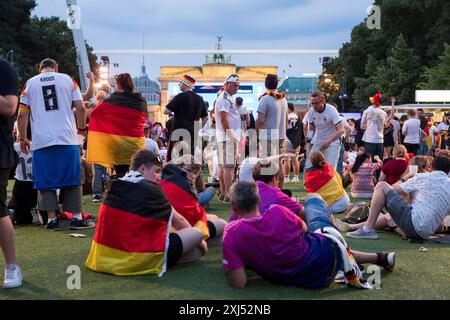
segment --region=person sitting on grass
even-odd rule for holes
[[[328,228],[336,231],[332,222],[332,215],[323,199],[317,194],[308,195],[305,204],[306,223],[299,217],[283,206],[275,205],[270,206],[267,211],[262,212],[258,209],[260,200],[257,183],[243,181],[239,181],[230,188],[231,206],[238,219],[228,224],[225,230],[223,238],[223,267],[228,273],[227,277],[230,285],[236,288],[244,288],[247,283],[247,277],[245,269],[250,269],[272,283],[310,288],[322,288],[327,286],[334,280],[337,273],[346,262],[343,252],[336,243],[324,235],[312,232],[317,230]],[[367,253],[353,252],[354,259],[359,263],[375,263],[391,271],[395,264],[395,253]],[[350,250],[345,250],[344,255],[351,254]]]
[[[305,190],[309,193],[318,193],[326,202],[332,213],[340,213],[346,211],[350,204],[350,199],[343,187],[341,178],[334,168],[326,162],[323,154],[319,151],[312,151],[309,155],[309,157],[312,167],[306,170],[305,177]]]
[[[220,239],[227,222],[214,215],[206,214],[205,208],[201,206],[195,186],[195,182],[201,171],[202,165],[194,163],[194,157],[189,154],[184,155],[184,156],[173,158],[172,162],[166,165],[162,172],[162,177],[161,186],[174,209],[178,212],[188,221],[191,226],[196,227],[201,231],[205,240]]]
[[[450,158],[443,156],[438,156],[432,163],[433,172],[429,173],[419,173],[407,181],[403,183],[391,186],[385,182],[381,182],[377,184],[371,203],[369,217],[367,221],[363,224],[355,225],[356,231],[347,233],[347,237],[366,239],[378,239],[378,235],[375,230],[380,222],[378,220],[381,210],[385,207],[396,224],[401,231],[407,238],[420,241],[428,239],[440,226],[450,210],[450,180],[448,177],[450,170]],[[412,204],[410,204],[401,197],[408,194],[412,194]]]
[[[378,162],[372,164],[372,160],[371,156],[366,153],[364,153],[357,156],[354,164],[351,169],[351,177],[353,181],[351,189],[351,194],[353,198],[365,199],[369,199],[372,197],[374,190],[374,173],[381,168],[383,163],[380,158],[376,155],[372,158]]]
[[[160,156],[146,150],[142,150],[134,154],[131,160],[130,170],[123,178],[111,181],[99,210],[98,222],[90,252],[86,262],[86,267],[94,271],[120,275],[162,274],[177,263],[185,263],[199,260],[207,251],[207,244],[202,238],[202,233],[196,228],[192,227],[186,219],[175,210],[171,206],[159,183],[163,165]],[[171,232],[172,227],[175,231]]]
[[[253,177],[258,187],[259,195],[262,200],[259,204],[259,208],[260,212],[265,212],[270,206],[275,204],[283,206],[290,210],[295,214],[303,218],[304,216],[304,210],[303,206],[288,196],[285,192],[277,187],[280,167],[277,158],[279,157],[270,157],[268,158],[259,160],[253,167],[252,171]],[[231,209],[230,221],[236,220],[235,212]]]
[[[392,153],[393,157],[386,161],[385,162],[382,167],[379,179],[379,181],[385,181],[389,184],[392,185],[398,182],[408,171],[408,161],[409,157],[405,146],[401,145],[396,145],[393,149]]]

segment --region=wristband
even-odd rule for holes
[[[22,142],[26,140],[27,139],[24,139],[20,138],[19,141]]]
[[[80,131],[87,131],[87,127],[82,128],[78,128],[77,126],[77,130]]]

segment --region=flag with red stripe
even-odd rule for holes
[[[182,169],[172,164],[168,164],[163,169],[161,185],[173,208],[185,218],[189,222],[191,226],[199,228],[201,231],[205,240],[209,238],[209,231],[207,223],[207,219],[205,209],[200,204],[195,190],[193,186],[189,184],[186,174]]]
[[[93,109],[90,115],[87,154],[87,162],[94,163],[110,168],[116,165],[120,165],[129,164],[133,154],[144,147],[145,143],[144,130],[144,126],[147,115],[147,108],[145,100],[141,95],[133,93],[114,93]]]
[[[116,179],[111,185],[100,207],[97,225],[91,249],[86,262],[86,267],[95,271],[119,275],[163,274],[166,269],[166,256],[168,248],[172,208],[161,187],[155,183],[144,179],[136,183]]]

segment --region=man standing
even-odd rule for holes
[[[300,181],[298,177],[300,168],[298,157],[300,152],[300,148],[304,145],[303,126],[298,116],[295,112],[294,104],[288,102],[288,116],[287,114],[288,121],[286,133],[285,148],[285,153],[290,153],[296,155],[285,159],[284,168],[285,172],[284,183],[299,183]],[[292,180],[289,179],[289,175],[290,171],[291,163],[293,168],[294,175]]]
[[[384,128],[390,126],[390,121],[394,115],[394,111],[393,110],[388,118],[386,112],[381,109],[381,101],[382,97],[380,93],[377,93],[373,98],[373,105],[363,112],[361,123],[361,129],[365,130],[364,135],[362,140],[364,141],[365,152],[371,156],[378,155],[383,160],[384,148]],[[394,106],[394,99],[393,104]]]
[[[235,170],[238,144],[241,139],[241,118],[233,97],[238,91],[240,83],[239,77],[235,74],[231,74],[224,82],[224,89],[215,102],[214,110],[214,114],[216,121],[216,134],[218,147],[219,161],[219,168],[220,196],[219,200],[229,204],[229,189],[232,184],[233,174]]]
[[[174,113],[174,117],[173,130],[169,144],[168,153],[168,161],[172,160],[172,150],[176,140],[182,136],[188,138],[187,134],[189,133],[190,141],[190,153],[194,155],[196,143],[194,133],[195,122],[196,122],[202,119],[201,127],[199,124],[198,129],[202,128],[208,119],[207,109],[203,98],[197,94],[193,92],[195,85],[195,79],[189,75],[184,75],[179,81],[179,87],[182,92],[173,98],[166,107],[164,113],[169,114]],[[184,133],[179,131],[177,134],[176,129],[185,129]]]
[[[284,142],[286,138],[287,111],[288,105],[284,93],[277,92],[278,82],[278,76],[274,74],[267,74],[265,81],[265,85],[267,90],[259,100],[258,113],[258,117],[256,121],[256,129],[258,133],[258,137],[261,143],[260,157],[268,157],[284,153]],[[280,162],[280,169],[278,173],[278,186],[282,189],[284,177],[284,172],[283,167]]]
[[[64,189],[64,201],[63,210],[74,214],[70,224],[72,230],[91,228],[96,224],[86,222],[82,217],[82,192],[80,182],[80,154],[77,133],[86,133],[86,111],[78,85],[72,78],[65,74],[58,73],[58,64],[53,60],[48,58],[41,61],[38,75],[28,80],[21,93],[18,126],[21,151],[26,153],[30,152],[30,143],[27,139],[26,130],[30,114],[33,142],[32,146],[33,156],[33,174],[34,188],[38,190],[38,209],[48,211],[48,223],[46,228],[51,231],[59,231],[59,224],[56,214],[58,207],[56,189]],[[72,108],[73,104],[76,109],[76,122]]]
[[[12,223],[7,213],[7,208],[6,203],[8,179],[10,170],[15,166],[15,160],[13,146],[13,138],[12,134],[18,102],[18,80],[16,72],[7,61],[0,59],[0,247],[2,248],[5,259],[5,276],[3,284],[3,288],[12,288],[22,286],[22,277],[20,268],[16,263],[14,240],[14,232]]]
[[[311,95],[311,107],[307,115],[310,125],[314,131],[314,135],[311,142],[312,146],[310,151],[321,151],[325,156],[326,162],[328,163],[336,169],[338,162],[341,144],[340,140],[345,131],[343,124],[335,107],[326,103],[323,94],[316,92]],[[313,166],[307,157],[305,167],[307,169]]]
[[[428,138],[430,135],[427,119],[424,114],[424,110],[422,108],[418,108],[420,109],[417,109],[417,118],[420,122],[420,128],[422,131],[420,136],[419,149],[417,154],[420,155],[427,155],[428,153],[428,147],[427,142]]]

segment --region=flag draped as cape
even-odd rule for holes
[[[143,148],[145,144],[144,129],[147,113],[147,108],[145,100],[140,94],[132,93],[114,93],[93,109],[90,115],[88,136],[87,157],[87,162],[98,164],[110,168],[116,165],[123,165],[130,164],[131,157],[134,153]]]
[[[166,270],[166,258],[169,241],[169,237],[172,209],[161,187],[156,183],[146,180],[142,180],[136,183],[120,180],[114,180],[111,185],[100,207],[97,225],[91,249],[86,262],[86,267],[95,271],[119,275],[163,274]]]
[[[199,203],[196,193],[188,182],[186,174],[183,170],[172,164],[167,164],[163,170],[161,185],[173,208],[185,218],[191,225],[200,229],[205,240],[209,238],[209,230],[207,224],[207,219],[205,210]]]
[[[306,172],[305,179],[305,188],[306,192],[311,193],[316,193],[320,194],[328,206],[332,205],[344,197],[345,191],[343,187],[341,178],[331,165],[327,164],[322,168],[314,168]]]

